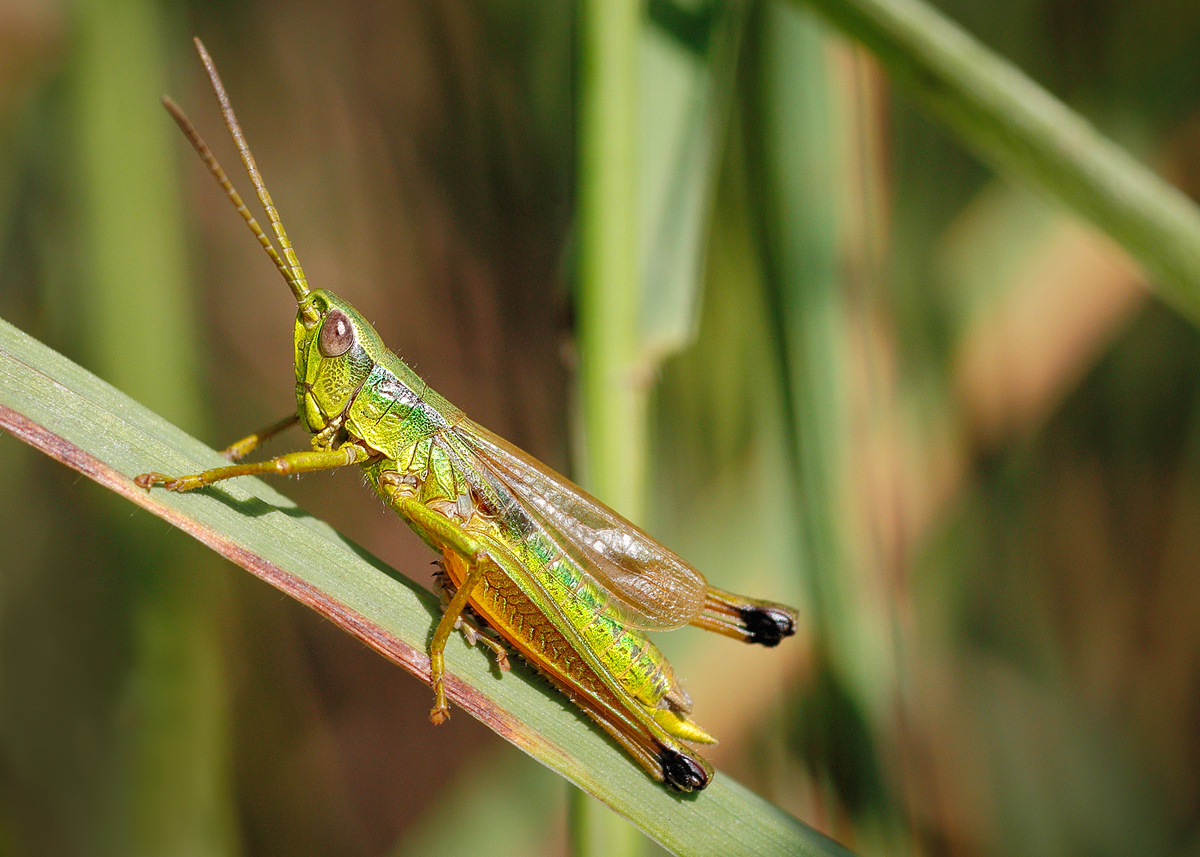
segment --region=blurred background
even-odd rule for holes
[[[1200,335],[1157,301],[1122,250],[1045,198],[988,170],[891,86],[873,60],[792,2],[646,0],[633,39],[632,251],[624,261],[635,299],[634,406],[619,426],[639,449],[621,507],[720,586],[800,605],[799,638],[765,653],[690,629],[660,639],[694,698],[696,719],[723,740],[710,756],[722,771],[864,855],[1200,855]],[[430,384],[478,420],[557,468],[580,475],[597,417],[575,385],[594,340],[574,333],[613,301],[586,212],[613,179],[586,155],[605,114],[590,112],[584,5],[506,0],[317,3],[0,0],[0,314],[218,448],[291,411],[293,299],[157,101],[169,90],[247,191],[189,38],[198,34],[212,52],[311,282],[349,298]],[[0,855],[252,855],[565,854],[569,787],[460,712],[440,729],[428,725],[429,689],[330,625],[167,526],[13,440],[0,437],[0,812]],[[1200,6],[1189,0],[939,0],[940,8],[1189,193],[1200,193]],[[282,490],[399,569],[428,585],[432,554],[348,472],[287,481]],[[305,443],[294,433],[270,446],[273,454]]]

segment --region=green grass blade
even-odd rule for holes
[[[65,193],[72,242],[62,258],[79,274],[39,285],[48,314],[71,324],[70,346],[98,373],[177,422],[198,427],[207,424],[197,329],[204,319],[193,307],[177,169],[180,141],[157,101],[167,87],[171,15],[155,0],[82,0],[71,5],[72,53],[63,81],[64,144],[71,157],[56,165],[56,174],[71,185]],[[77,718],[106,737],[98,741],[112,754],[93,770],[81,758],[61,771],[87,793],[83,811],[61,802],[54,824],[69,829],[92,855],[196,853],[226,854],[238,851],[230,754],[227,679],[219,638],[219,583],[211,571],[218,560],[190,542],[173,552],[171,568],[158,568],[143,549],[153,520],[144,515],[132,520],[122,503],[107,496],[82,520],[70,520],[57,509],[58,526],[94,527],[110,539],[91,560],[104,568],[121,596],[116,605],[89,598],[64,621],[79,628],[104,622],[106,640],[128,639],[127,646],[113,645],[114,672],[105,676],[107,694],[88,681],[71,682],[78,690],[75,705],[64,705],[21,737],[57,745],[56,730],[72,730],[61,718]],[[40,685],[13,684],[9,693],[36,692]],[[59,755],[49,752],[40,758],[48,768]]]
[[[641,39],[639,138],[640,232],[641,344],[647,364],[654,366],[693,342],[699,321],[709,221],[733,98],[746,3],[741,0],[707,4],[689,11],[667,0],[648,3]]]
[[[1188,199],[1003,58],[996,55],[947,18],[921,0],[803,0],[841,30],[873,50],[887,70],[982,157],[1003,171],[1040,187],[1111,235],[1143,264],[1154,279],[1161,295],[1194,321],[1200,320],[1200,212]]]
[[[631,0],[593,0],[581,7],[579,127],[579,266],[577,290],[580,410],[585,439],[582,482],[597,496],[634,521],[640,519],[644,503],[646,383],[637,377],[640,354],[640,298],[638,274],[638,225],[637,142],[639,5]]]
[[[224,461],[215,452],[34,339],[0,320],[0,427],[175,525],[263,579],[306,604],[422,679],[429,675],[425,646],[439,610],[435,599],[258,480],[241,479],[214,489],[183,495],[135,488],[131,477],[142,471],[192,472]],[[676,796],[652,781],[560,695],[520,664],[500,679],[491,674],[488,657],[454,637],[447,649],[447,689],[454,702],[517,746],[612,807],[675,853],[690,855],[845,855],[849,852],[721,775],[707,791],[690,797]],[[429,723],[410,723],[416,741]]]
[[[597,496],[636,522],[641,518],[645,501],[647,385],[636,377],[640,350],[640,296],[638,276],[638,207],[637,128],[640,9],[636,0],[591,0],[580,6],[579,37],[578,205],[579,261],[576,296],[579,360],[578,393],[583,443],[577,477]],[[581,794],[574,793],[568,805],[568,826],[572,852],[578,857],[606,854],[628,856],[642,851],[638,836],[627,824]]]

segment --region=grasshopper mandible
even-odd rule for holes
[[[716,743],[689,715],[693,704],[660,651],[644,633],[691,625],[769,647],[795,632],[796,611],[784,605],[741,597],[708,586],[703,576],[658,542],[560,475],[470,419],[434,391],[385,346],[372,326],[346,301],[325,290],[310,289],[238,123],[213,62],[198,38],[195,43],[228,127],[280,246],[278,250],[257,222],[206,144],[178,106],[164,97],[167,108],[285,279],[299,305],[294,334],[297,413],[233,444],[223,454],[235,462],[276,434],[299,423],[312,433],[311,448],[257,463],[235,464],[181,477],[146,472],[135,479],[140,487],[187,491],[238,476],[269,473],[293,474],[358,464],[377,493],[442,557],[442,584],[449,601],[429,643],[431,684],[436,701],[429,717],[436,725],[450,716],[444,690],[444,648],[451,632],[460,626],[473,638],[472,614],[533,665],[610,735],[655,779],[681,791],[704,789],[714,775],[710,765],[684,743]],[[505,669],[507,662],[503,647],[483,636]]]

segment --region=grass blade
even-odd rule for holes
[[[1161,295],[1194,321],[1200,320],[1200,212],[1186,197],[1015,67],[921,0],[803,0],[845,33],[871,48],[888,71],[983,158],[1006,173],[1035,184],[1112,236],[1146,267]]]

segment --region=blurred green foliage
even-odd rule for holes
[[[645,445],[645,485],[628,486],[649,528],[721,586],[800,603],[806,621],[799,640],[766,654],[686,631],[662,640],[696,699],[696,718],[724,741],[713,756],[720,768],[862,854],[1194,854],[1199,846],[1200,513],[1197,331],[1146,291],[1144,275],[1116,247],[1045,197],[993,174],[857,49],[797,3],[648,0],[640,17],[633,205],[637,258],[619,260],[636,280],[626,370],[644,400],[644,427],[618,425]],[[495,0],[315,5],[21,0],[0,10],[0,314],[219,447],[291,407],[290,310],[276,275],[153,102],[167,88],[231,162],[187,39],[198,33],[215,56],[311,280],[346,294],[433,386],[478,419],[562,470],[582,459],[597,416],[571,397],[571,375],[595,356],[571,331],[610,304],[570,292],[588,235],[575,225],[576,189],[605,177],[579,174],[579,16],[571,4]],[[567,838],[562,785],[464,717],[436,731],[426,725],[427,690],[294,605],[17,443],[0,437],[0,509],[9,532],[0,582],[0,855],[89,854],[561,853]],[[938,7],[1188,193],[1200,193],[1200,7],[1188,1],[944,0]],[[289,482],[287,492],[395,566],[422,580],[430,557],[349,475]]]

